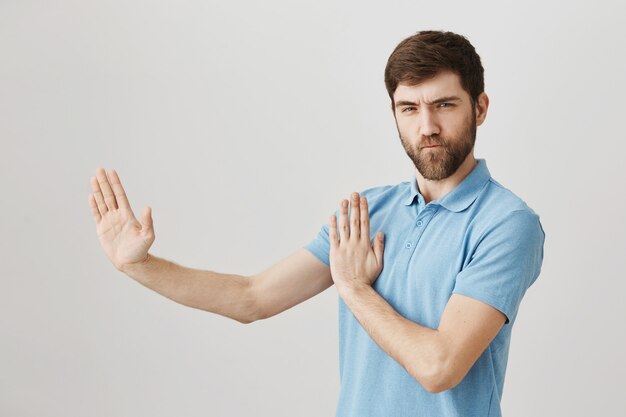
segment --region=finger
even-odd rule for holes
[[[337,219],[335,215],[331,215],[329,221],[329,237],[331,248],[338,246],[339,242],[337,232]]]
[[[115,170],[108,170],[108,177],[116,200],[119,207],[124,209],[131,210],[131,208],[124,189],[117,173]]]
[[[152,211],[151,207],[145,207],[140,217],[140,221],[142,228],[141,232],[143,237],[145,241],[154,241],[155,236],[153,224]]]
[[[95,199],[94,194],[90,194],[89,197],[89,204],[91,208],[92,214],[96,223],[99,223],[102,217],[101,216]]]
[[[350,232],[348,224],[348,201],[344,199],[341,202],[340,206],[339,229],[340,240],[346,242],[350,236]]]
[[[97,179],[104,198],[105,203],[109,211],[114,210],[118,208],[117,203],[104,169],[102,168],[98,168],[96,174]]]
[[[151,209],[150,207],[146,207],[142,213],[141,218],[141,223],[144,228],[148,229],[152,229],[153,225],[153,221],[151,213]]]
[[[373,247],[374,253],[378,263],[379,267],[382,267],[383,260],[384,244],[384,233],[382,232],[378,232],[374,240]]]
[[[101,216],[104,216],[108,211],[107,207],[104,200],[99,184],[96,177],[91,177],[91,184],[93,195],[97,205],[97,207]]]
[[[369,243],[370,235],[369,215],[367,198],[362,196],[360,199],[360,222],[361,236],[366,237]]]
[[[360,224],[360,199],[359,194],[355,192],[351,194],[350,213],[350,235],[352,239],[359,239],[361,235]],[[369,242],[369,236],[368,239]]]

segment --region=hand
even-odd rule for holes
[[[122,271],[125,266],[146,261],[148,257],[148,251],[155,239],[150,207],[145,207],[141,217],[141,223],[135,218],[117,173],[113,170],[108,170],[108,177],[103,168],[99,168],[96,172],[96,177],[91,177],[91,183],[92,193],[89,197],[89,202],[96,225],[97,235],[107,257],[118,270]]]
[[[383,264],[384,234],[380,231],[376,236],[372,244],[370,240],[370,232],[368,205],[366,197],[360,197],[358,193],[353,193],[351,197],[351,210],[350,217],[348,221],[348,200],[342,200],[340,207],[339,230],[339,239],[337,232],[337,220],[335,214],[330,217],[329,237],[330,241],[330,264],[332,277],[339,292],[364,285],[371,286],[382,270]]]

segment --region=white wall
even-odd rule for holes
[[[413,170],[398,141],[382,79],[387,56],[401,39],[421,29],[448,29],[468,36],[482,57],[491,104],[488,119],[478,132],[477,156],[487,159],[493,176],[528,202],[540,214],[547,236],[543,272],[522,303],[513,336],[502,409],[507,417],[616,415],[623,410],[624,377],[626,373],[624,315],[626,226],[624,105],[626,62],[621,25],[624,12],[617,2],[530,2],[504,3],[395,1],[375,8],[356,1],[118,1],[0,1],[0,280],[0,415],[5,416],[333,416],[338,392],[336,294],[334,288],[274,319],[247,326],[175,304],[118,273],[101,253],[87,201],[90,177],[98,166],[117,168],[137,214],[148,204],[153,208],[157,238],[152,252],[187,266],[245,274],[254,273],[310,242],[340,200],[351,191],[408,179]]]

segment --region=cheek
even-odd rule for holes
[[[462,120],[457,117],[448,117],[444,116],[439,119],[438,128],[439,126],[439,136],[446,137],[454,137],[463,131],[464,124],[464,120]]]
[[[408,138],[415,136],[417,131],[418,127],[414,121],[404,118],[406,119],[401,119],[397,121],[397,127],[400,133],[403,137]]]

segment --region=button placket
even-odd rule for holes
[[[411,232],[408,237],[408,240],[404,243],[404,247],[405,251],[404,255],[407,262],[411,258],[414,251],[418,243],[428,224],[432,219],[438,210],[434,209],[435,210],[423,210],[419,215],[417,220],[414,224]]]

